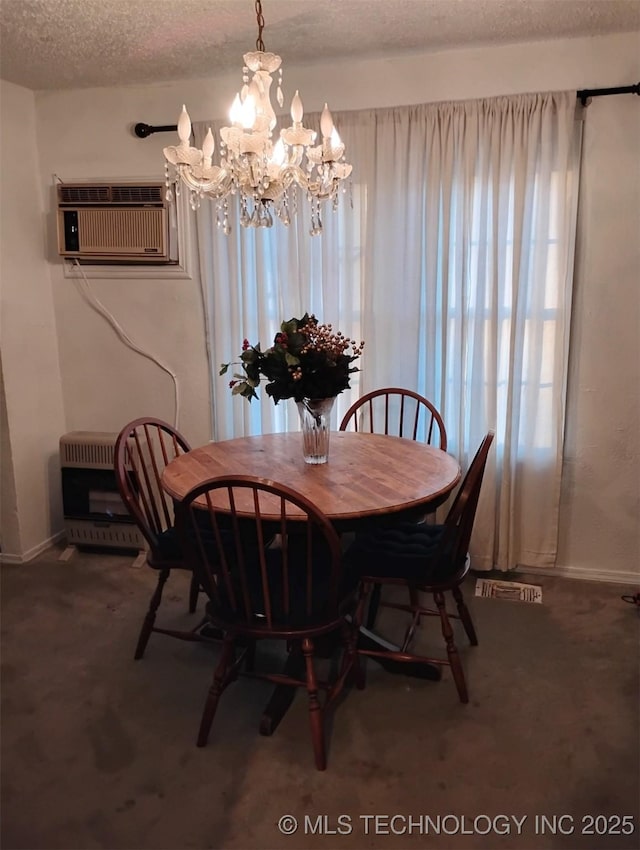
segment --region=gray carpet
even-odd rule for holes
[[[530,576],[517,579],[543,585],[543,605],[473,597],[475,579],[465,589],[481,644],[474,649],[457,633],[472,699],[461,706],[447,668],[440,683],[391,676],[369,660],[367,690],[350,692],[334,717],[327,772],[314,770],[305,695],[301,692],[273,738],[260,737],[256,729],[271,686],[244,678],[225,692],[207,748],[196,749],[195,736],[217,649],[153,635],[143,661],[132,661],[137,633],[156,577],[149,568],[132,569],[129,555],[77,553],[69,562],[58,562],[55,548],[25,567],[2,567],[2,847],[12,849],[84,848],[181,850],[185,848],[419,848],[546,850],[550,848],[636,848],[639,844],[639,611],[619,598],[637,588]],[[187,579],[180,575],[169,582],[161,619],[174,625],[194,622],[186,612]],[[401,616],[387,610],[380,615],[379,629],[393,639],[401,635]],[[421,627],[421,649],[441,648],[436,620]],[[297,832],[281,834],[277,821],[286,814],[298,819]]]

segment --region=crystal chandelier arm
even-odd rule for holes
[[[199,195],[204,194],[212,197],[219,198],[226,196],[231,189],[231,184],[232,180],[231,176],[225,169],[218,166],[213,166],[208,169],[201,169],[199,170],[183,166],[178,166],[178,170],[179,176],[184,184],[191,190],[195,192]]]

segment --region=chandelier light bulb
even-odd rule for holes
[[[191,121],[185,105],[183,104],[181,112],[178,121],[178,133],[180,140],[183,145],[188,145],[191,134]]]
[[[258,34],[255,51],[244,54],[241,93],[235,95],[229,114],[230,126],[220,127],[219,165],[213,165],[213,154],[216,147],[214,134],[209,127],[201,148],[191,146],[191,120],[184,104],[178,120],[179,145],[164,147],[167,200],[175,198],[180,182],[191,192],[191,207],[196,210],[204,196],[217,203],[217,222],[225,234],[230,232],[228,213],[236,195],[240,223],[246,227],[271,227],[276,214],[286,226],[299,208],[298,197],[304,196],[310,203],[310,231],[311,235],[322,232],[321,203],[331,200],[333,209],[337,207],[341,189],[351,173],[351,165],[343,161],[344,149],[326,102],[320,118],[322,145],[315,146],[317,132],[303,125],[304,109],[298,89],[291,100],[291,126],[277,127],[278,120],[271,102],[271,88],[276,74],[276,102],[283,107],[281,56],[265,51],[262,35],[264,24],[261,0],[255,0]]]
[[[229,118],[233,126],[239,127],[241,125],[242,111],[242,106],[240,96],[237,92],[236,94],[229,112]]]
[[[256,107],[254,99],[250,92],[241,106],[241,124],[243,128],[247,130],[252,129],[256,120]]]
[[[204,162],[206,166],[210,166],[211,164],[213,154],[215,147],[215,143],[211,128],[209,126],[203,145],[202,149]]]
[[[299,90],[296,90],[291,105],[291,117],[294,125],[302,123],[303,114],[304,114],[303,108],[303,104],[299,94]]]
[[[325,103],[321,116],[320,124],[322,136],[325,140],[331,138],[334,130],[334,125],[331,113],[328,107],[327,103]]]

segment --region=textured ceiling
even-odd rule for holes
[[[242,54],[255,48],[257,29],[253,0],[0,0],[0,77],[35,90],[147,83],[204,77],[239,68]],[[640,30],[640,0],[262,0],[265,25],[263,37],[267,50],[280,53],[287,64],[342,57],[369,56],[414,51],[591,35]]]

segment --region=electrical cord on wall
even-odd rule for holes
[[[154,355],[144,350],[133,341],[110,312],[99,300],[90,287],[81,265],[78,260],[74,259],[75,264],[79,270],[84,286],[79,278],[74,278],[80,292],[92,308],[107,320],[123,343],[137,353],[153,362],[169,375],[172,379],[174,384],[175,406],[174,426],[177,430],[179,426],[180,400],[179,385],[177,375]]]

